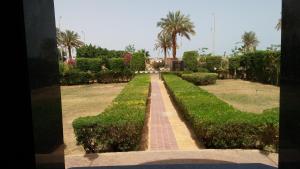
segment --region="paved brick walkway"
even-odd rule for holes
[[[160,87],[158,83],[159,82],[153,81],[151,83],[151,95],[150,116],[150,150],[174,150],[178,149],[177,143],[169,121],[168,118],[165,113],[165,108],[163,98],[160,91]]]
[[[152,151],[153,150],[199,150],[199,144],[195,141],[194,136],[189,130],[182,119],[179,116],[170,99],[162,80],[160,80],[157,74],[151,74],[151,94],[150,117],[150,121],[148,125],[149,129],[149,144],[148,150]]]

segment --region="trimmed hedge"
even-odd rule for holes
[[[94,80],[94,74],[90,72],[84,72],[77,69],[70,69],[61,74],[61,78],[60,80],[62,85],[70,85],[87,84]]]
[[[193,73],[189,74],[182,74],[181,76],[183,79],[193,83],[196,85],[204,85],[215,84],[218,76],[216,73]]]
[[[149,75],[138,75],[130,82],[129,82],[119,95],[114,100],[111,106],[107,108],[100,114],[96,116],[81,117],[73,121],[73,126],[78,144],[82,145],[87,153],[108,152],[138,150],[141,138],[145,120],[148,94],[150,80]]]
[[[125,63],[123,58],[113,58],[109,60],[109,69],[115,71],[123,71],[125,68]]]
[[[278,138],[279,114],[277,109],[268,110],[261,114],[256,114],[239,111],[228,104],[219,99],[215,96],[196,86],[186,81],[175,75],[167,74],[163,74],[163,78],[168,89],[177,106],[183,114],[184,118],[190,123],[198,139],[208,148],[254,148],[263,149],[269,146],[277,150],[278,144]]]
[[[66,69],[65,67],[66,70],[60,70],[60,83],[63,85],[76,85],[93,83],[96,81],[99,83],[116,83],[129,82],[134,76],[134,72],[130,71],[129,69],[125,69],[122,71],[114,71],[108,70],[102,71],[95,73],[89,71],[87,72],[81,71],[77,69],[71,68]],[[62,66],[60,69],[64,69]]]
[[[98,83],[112,83],[127,82],[131,80],[134,76],[134,72],[133,72],[128,69],[126,69],[122,71],[114,71],[108,70],[99,72],[95,74],[96,79]]]
[[[258,82],[276,85],[279,85],[280,79],[279,81],[280,73],[280,52],[268,51],[257,51],[253,53],[248,53],[241,56],[240,59],[240,66],[244,71],[246,75],[245,79]]]
[[[76,61],[76,68],[80,70],[80,71],[84,71],[84,72],[88,71],[95,72],[99,72],[101,70],[101,66],[103,63],[102,59],[98,58],[77,58]]]

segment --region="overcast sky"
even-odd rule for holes
[[[78,32],[82,40],[88,43],[110,49],[123,50],[129,44],[134,44],[136,49],[144,48],[149,51],[152,57],[162,57],[163,54],[154,50],[155,39],[160,28],[156,27],[156,23],[170,11],[174,11],[179,10],[190,17],[195,26],[196,35],[189,41],[184,38],[178,38],[179,47],[177,57],[181,57],[184,51],[191,50],[195,50],[206,47],[212,52],[212,42],[213,36],[211,31],[213,23],[213,12],[215,15],[216,24],[215,41],[215,54],[223,55],[226,50],[226,54],[230,54],[236,43],[241,41],[241,35],[246,31],[254,31],[260,41],[258,49],[264,49],[272,44],[280,44],[281,37],[281,33],[275,29],[276,24],[281,16],[281,0],[183,0],[85,0],[54,0],[55,6],[56,25],[63,30],[68,29]]]

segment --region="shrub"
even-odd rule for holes
[[[245,54],[241,56],[240,61],[240,67],[243,69],[246,76],[245,78],[248,80],[262,82],[260,83],[265,83],[279,85],[280,65],[280,52],[276,51],[255,51],[257,52],[249,53]]]
[[[132,58],[132,54],[128,52],[127,52],[123,54],[123,57],[125,66],[127,66],[127,68],[130,64]]]
[[[80,71],[84,71],[99,72],[101,69],[101,65],[103,64],[102,59],[98,58],[77,58],[76,68],[80,70]]]
[[[123,71],[115,71],[107,70],[96,73],[96,76],[95,74],[98,83],[111,83],[126,82],[130,81],[133,78],[134,74],[133,72],[128,69],[124,69]]]
[[[63,73],[61,80],[61,84],[66,85],[73,85],[82,84],[86,84],[90,83],[90,81],[94,79],[94,77],[93,73],[89,72],[83,72],[77,69],[70,69]]]
[[[232,76],[233,74],[233,76],[235,79],[238,74],[238,70],[240,66],[240,57],[238,56],[233,57],[229,58],[229,72]]]
[[[106,109],[100,114],[96,116],[81,117],[73,121],[73,126],[78,144],[82,145],[87,153],[105,152],[112,151],[122,151],[137,150],[141,139],[142,131],[144,125],[149,85],[150,80],[148,75],[138,75],[130,82],[129,82],[119,95],[114,100],[111,106]]]
[[[91,45],[85,45],[77,49],[77,58],[111,58],[118,57],[118,58],[122,57],[122,56],[124,52],[122,51],[109,50],[105,48],[97,47],[93,45],[89,44]]]
[[[206,61],[205,65],[207,69],[211,72],[216,72],[216,70],[221,68],[222,58],[221,56],[208,56],[210,57],[206,57]]]
[[[125,64],[123,59],[121,58],[112,58],[111,60],[110,58],[109,65],[110,70],[117,71],[123,71],[125,68]]]
[[[199,55],[197,51],[186,51],[188,52],[184,52],[183,56],[183,60],[185,65],[185,67],[187,70],[196,72],[197,70],[198,64],[198,60],[197,60]]]
[[[192,73],[190,74],[182,74],[182,76],[181,76],[183,79],[193,83],[196,85],[204,85],[215,84],[216,82],[216,80],[218,76],[216,73]]]
[[[194,72],[191,71],[173,71],[168,74],[174,74],[180,77],[182,77],[183,74],[190,74]],[[165,72],[164,74],[166,74]]]
[[[197,67],[197,72],[209,73],[208,72],[210,71],[208,69],[201,67]]]
[[[228,104],[219,99],[215,96],[196,86],[188,82],[183,80],[175,75],[167,74],[163,74],[163,78],[171,96],[182,113],[184,117],[191,125],[198,139],[208,148],[257,148],[262,149],[268,146],[272,146],[276,148],[278,145],[278,133],[279,115],[277,110],[269,110],[261,114],[256,114],[239,111]]]
[[[97,50],[97,47],[90,44],[91,45],[85,45],[81,47],[80,46],[77,50],[77,59],[80,58],[95,58],[99,56],[99,54]]]
[[[143,53],[139,52],[137,52],[133,54],[132,57],[130,64],[130,69],[133,71],[144,71],[145,69],[145,59],[146,59]]]

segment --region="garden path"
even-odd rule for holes
[[[151,95],[150,114],[149,125],[149,142],[148,151],[163,150],[196,150],[203,147],[195,140],[195,136],[189,129],[179,115],[174,106],[169,96],[166,88],[163,83],[163,81],[159,78],[158,74],[151,74]]]

